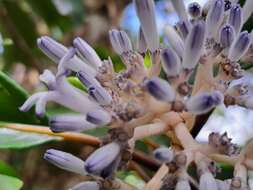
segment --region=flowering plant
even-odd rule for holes
[[[174,189],[179,190],[198,189],[203,190],[248,189],[247,171],[253,168],[252,146],[253,142],[251,139],[244,148],[240,149],[226,134],[210,133],[208,139],[208,143],[197,142],[194,138],[196,133],[203,127],[203,123],[197,122],[199,118],[210,114],[215,107],[219,105],[231,106],[236,104],[248,108],[253,108],[252,84],[251,75],[240,68],[240,61],[246,62],[253,57],[252,33],[242,30],[243,25],[252,14],[253,0],[247,0],[242,9],[236,0],[210,0],[202,7],[197,3],[193,3],[186,9],[182,0],[170,0],[180,19],[176,26],[165,26],[164,31],[169,42],[168,46],[161,44],[157,30],[153,0],[133,0],[141,24],[137,46],[135,50],[126,32],[115,29],[109,30],[109,36],[113,49],[121,57],[126,69],[115,73],[111,59],[101,60],[93,49],[82,38],[74,38],[72,47],[68,48],[49,37],[45,36],[38,39],[38,46],[48,57],[59,65],[56,74],[46,69],[39,78],[47,87],[49,91],[35,93],[20,107],[20,111],[28,111],[35,103],[35,112],[40,117],[44,116],[47,102],[52,101],[62,105],[76,112],[76,114],[61,115],[50,118],[49,125],[52,132],[65,138],[74,139],[81,139],[82,135],[78,136],[77,133],[64,133],[70,131],[79,132],[105,126],[110,128],[106,136],[99,139],[90,139],[96,144],[100,144],[100,148],[95,151],[84,161],[68,153],[53,149],[47,150],[43,157],[49,162],[63,169],[90,177],[90,180],[76,185],[71,190],[107,190],[111,189],[132,190],[136,188],[118,179],[114,175],[116,171],[125,169],[131,159],[138,156],[135,150],[135,142],[146,137],[159,134],[166,134],[170,139],[171,147],[156,147],[153,156],[159,169],[147,183],[144,190]],[[215,162],[224,162],[234,166],[233,178],[222,181],[215,178],[220,169]],[[66,77],[74,73],[87,89],[86,93],[70,84]],[[144,59],[149,54],[152,63],[150,67],[145,66]],[[188,173],[189,167],[194,167],[198,175],[194,176]],[[196,70],[194,81],[189,80]],[[167,77],[160,77],[161,69]]]

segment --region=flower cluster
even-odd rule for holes
[[[101,146],[84,161],[70,154],[58,150],[50,149],[45,153],[44,158],[53,164],[63,169],[83,175],[88,175],[92,177],[92,181],[80,183],[71,190],[128,189],[136,189],[115,178],[114,172],[126,166],[131,157],[136,141],[149,136],[159,134],[167,134],[173,144],[170,148],[162,147],[154,151],[154,157],[163,165],[150,181],[146,185],[145,189],[169,189],[184,190],[193,189],[208,190],[247,189],[247,170],[253,168],[253,160],[248,155],[252,142],[240,151],[225,134],[210,133],[208,143],[198,143],[192,136],[190,132],[193,128],[197,116],[209,113],[218,105],[233,105],[237,104],[249,108],[253,108],[253,100],[252,91],[253,87],[252,76],[240,68],[240,61],[244,61],[253,56],[252,33],[241,31],[244,24],[252,13],[253,1],[247,0],[243,7],[237,4],[237,0],[209,0],[202,8],[197,2],[191,3],[187,9],[184,5],[183,0],[170,0],[180,20],[175,26],[164,26],[165,37],[169,42],[169,46],[161,45],[157,30],[153,0],[133,0],[141,24],[138,41],[135,50],[126,32],[115,29],[109,30],[109,36],[113,49],[120,56],[127,69],[115,73],[111,59],[101,60],[94,50],[82,38],[74,38],[72,47],[68,48],[46,36],[38,38],[38,46],[48,57],[58,64],[58,69],[56,75],[46,69],[39,79],[48,87],[48,92],[39,92],[33,95],[19,108],[23,111],[28,111],[35,103],[35,111],[38,116],[44,116],[47,102],[52,101],[71,109],[78,113],[74,114],[56,116],[50,119],[49,125],[51,130],[56,133],[68,131],[80,131],[106,126],[111,128],[105,138],[101,138]],[[214,178],[219,169],[215,162],[223,161],[234,165],[234,178],[223,181]],[[87,88],[87,92],[77,89],[68,82],[67,77],[74,73]],[[190,176],[186,169],[193,164],[197,172],[197,178]],[[149,56],[152,64],[150,68],[144,65],[144,56]],[[166,77],[160,77],[161,70],[165,71]],[[194,81],[189,79],[195,75]]]

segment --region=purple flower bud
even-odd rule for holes
[[[64,55],[67,51],[67,48],[61,44],[57,42],[51,38],[47,36],[43,36],[37,40],[37,44],[40,49],[50,58],[54,61],[58,63],[59,61]]]
[[[199,3],[195,2],[191,3],[190,3],[188,7],[188,11],[191,16],[191,17],[196,18],[197,18],[201,16],[201,5],[200,7]]]
[[[84,60],[84,61],[92,66],[97,70],[102,64],[102,62],[101,60],[93,48],[86,42],[80,38],[78,37],[79,38],[75,38],[73,42],[74,47],[76,48],[78,53]]]
[[[181,180],[177,180],[179,181],[177,182],[175,190],[191,190],[191,188],[188,180],[184,179],[179,179]]]
[[[85,169],[89,174],[100,175],[107,174],[108,176],[104,176],[102,177],[106,177],[110,176],[112,174],[108,174],[107,171],[111,169],[109,167],[116,161],[118,156],[119,156],[120,150],[120,146],[116,143],[113,142],[111,143],[101,147],[91,154],[87,159],[85,163]]]
[[[234,27],[236,35],[237,34],[240,32],[242,24],[242,14],[240,5],[236,4],[238,5],[234,5],[230,10],[230,13],[228,21],[229,24]]]
[[[164,80],[159,78],[160,77],[152,77],[152,78],[144,82],[145,89],[149,92],[150,96],[151,95],[158,100],[163,101],[170,102],[174,100],[175,98],[175,92],[174,90],[167,81]]]
[[[231,61],[238,61],[247,51],[250,46],[252,39],[251,40],[252,36],[246,31],[242,31],[237,37],[232,44],[229,50],[228,57]]]
[[[220,35],[220,43],[223,48],[225,48],[230,47],[230,46],[232,43],[235,37],[235,32],[232,26],[228,25],[225,25],[225,26],[221,28]]]
[[[100,85],[98,81],[96,80],[94,76],[90,75],[89,73],[84,71],[81,71],[77,73],[77,76],[82,83],[87,87],[89,88],[91,86],[95,86],[93,85],[97,86]]]
[[[152,53],[153,52],[159,48],[159,38],[156,21],[155,14],[155,8],[154,1],[152,0],[134,0],[134,3],[136,10],[138,16],[140,21],[142,30],[148,47]]]
[[[253,6],[253,1],[251,0],[246,0],[246,2],[245,2],[243,7],[242,12],[243,23],[245,23],[249,18],[252,14],[253,10],[252,8]]]
[[[160,161],[163,162],[167,163],[172,161],[174,157],[174,153],[173,153],[172,149],[165,147],[161,147],[156,149],[155,149],[153,153],[154,157]]]
[[[218,190],[216,182],[213,176],[210,172],[206,172],[200,176],[199,189],[200,190]]]
[[[49,125],[51,130],[56,133],[68,131],[81,131],[96,128],[96,125],[90,123],[86,121],[86,117],[85,116],[75,115],[60,115],[50,118]]]
[[[201,54],[202,53],[205,40],[205,23],[203,22],[197,22],[192,28],[186,39],[185,46],[185,50],[183,56],[183,60],[182,64],[183,68],[192,69],[196,66],[200,58]]]
[[[176,76],[180,73],[181,69],[181,63],[180,59],[176,53],[172,48],[167,48],[161,51],[163,52],[161,54],[162,58],[162,65],[165,72],[169,77]]]
[[[176,52],[179,57],[182,57],[183,56],[184,48],[184,43],[182,39],[173,27],[169,25],[168,24],[165,28],[165,34],[168,39],[168,40],[170,44]]]
[[[80,183],[73,187],[68,190],[100,190],[100,187],[98,183],[94,181],[88,181]]]
[[[131,42],[128,36],[125,32],[121,30],[119,31],[115,29],[109,31],[109,35],[110,41],[113,47],[115,52],[120,55],[121,55],[126,52],[132,51],[132,47]]]
[[[99,126],[105,125],[109,123],[110,123],[111,119],[111,117],[109,113],[104,110],[100,109],[92,111],[91,111],[87,113],[86,120],[89,122]]]
[[[44,159],[48,161],[52,164],[62,169],[76,173],[83,175],[87,175],[87,172],[83,169],[85,162],[80,159],[76,157],[71,154],[61,151],[53,149],[48,149],[44,155]]]
[[[187,39],[186,38],[191,29],[191,24],[189,22],[181,21],[177,23],[176,26],[177,29],[180,35],[183,39]]]
[[[147,44],[142,30],[140,26],[138,38],[138,45],[137,43],[138,48],[137,48],[140,53],[145,53],[147,50]]]
[[[224,0],[215,0],[212,5],[209,11],[208,12],[206,20],[207,32],[209,36],[215,38],[217,33],[218,29],[220,26],[223,20],[224,14]]]
[[[186,9],[184,3],[184,1],[182,0],[171,0],[171,2],[181,21],[188,20],[188,15],[187,17]]]
[[[96,102],[97,102],[101,105],[109,105],[111,103],[112,99],[111,95],[107,92],[107,90],[100,86],[91,86],[88,91],[90,98]]]
[[[51,38],[46,36],[43,36],[37,40],[38,47],[51,59],[55,62],[58,63],[68,51],[68,48],[57,42]],[[71,59],[70,59],[66,65],[67,68],[76,72],[81,71],[85,71],[90,73],[90,74],[95,76],[96,75],[96,71],[91,67],[83,62],[78,58],[75,56]]]
[[[223,94],[218,91],[214,91],[210,93],[202,92],[204,93],[198,93],[197,95],[190,97],[188,101],[186,103],[186,107],[188,111],[193,113],[196,114],[202,114],[206,113],[215,107],[223,102]]]

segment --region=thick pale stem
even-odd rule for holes
[[[152,65],[149,71],[149,75],[150,77],[155,76],[159,76],[161,69],[161,63],[160,56],[160,52],[159,50],[151,54],[151,57]]]
[[[197,146],[197,144],[188,130],[185,124],[184,123],[180,123],[176,125],[173,130],[174,130],[174,132],[177,138],[180,142],[181,144],[184,148],[185,149],[189,148],[190,149]]]
[[[209,61],[209,59],[205,59],[207,60],[203,60],[204,63],[198,65],[197,71],[193,88],[192,95],[194,95],[201,90],[202,91],[208,91],[212,90],[213,82],[214,78],[213,77],[213,61]]]
[[[151,136],[163,133],[164,132],[169,129],[168,128],[167,125],[163,122],[157,122],[159,123],[155,123],[141,126],[135,128],[134,131],[133,137],[129,140],[129,143],[130,147],[134,148],[135,141]]]
[[[145,190],[160,190],[160,189],[162,185],[162,180],[168,172],[168,167],[166,165],[162,165],[155,175],[154,176],[147,184],[144,189]]]

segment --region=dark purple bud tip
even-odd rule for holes
[[[144,85],[146,89],[149,93],[151,95],[158,100],[162,101],[166,101],[168,102],[173,101],[175,97],[175,93],[173,89],[169,84],[168,82],[164,80],[157,77],[154,77],[149,80],[145,81]]]
[[[196,2],[192,2],[194,3],[190,3],[188,7],[188,11],[190,15],[194,18],[196,18],[200,16],[201,14],[201,6]]]
[[[229,47],[232,43],[234,39],[235,33],[233,27],[229,25],[224,25],[226,26],[222,27],[220,34],[220,43],[223,48]]]
[[[229,17],[228,22],[231,26],[233,26],[237,34],[240,31],[242,23],[242,14],[240,5],[235,5],[231,8]]]

